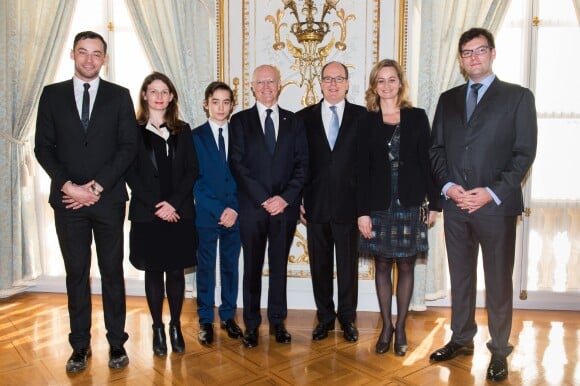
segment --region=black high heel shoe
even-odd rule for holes
[[[389,351],[390,346],[391,344],[392,338],[395,332],[394,328],[393,331],[388,335],[388,339],[385,343],[381,341],[381,336],[383,336],[383,332],[382,331],[376,344],[375,351],[378,354],[383,354]]]
[[[164,329],[164,324],[160,327],[152,326],[153,332],[153,351],[156,356],[165,356],[167,353],[166,335]]]
[[[401,335],[405,337],[404,343],[402,344],[397,343],[398,339],[397,334],[395,334],[394,353],[398,356],[405,356],[408,350],[408,348],[405,331],[403,330],[402,334]]]
[[[180,325],[176,325],[170,324],[169,332],[171,345],[172,347],[173,352],[179,353],[183,353],[185,349],[185,344],[183,336],[180,327]]]

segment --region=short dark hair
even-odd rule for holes
[[[475,38],[482,36],[487,40],[490,49],[494,49],[495,47],[494,39],[493,35],[489,30],[482,28],[472,28],[462,34],[459,40],[458,47],[458,52],[461,53],[463,46],[467,43]]]
[[[79,41],[81,40],[90,39],[97,39],[101,41],[103,43],[104,47],[104,54],[106,54],[107,50],[107,44],[103,37],[99,34],[95,32],[91,31],[84,31],[77,34],[74,39],[73,47],[73,51]]]
[[[204,101],[208,101],[213,94],[214,94],[216,90],[224,90],[229,92],[230,94],[230,98],[232,105],[235,105],[234,94],[232,90],[229,85],[223,82],[219,81],[213,81],[206,87],[204,97]]]
[[[338,64],[343,67],[345,74],[345,78],[348,79],[349,77],[348,69],[346,65],[340,62],[336,61],[330,61],[332,62],[328,62],[322,67],[320,75],[322,77],[326,68],[330,65],[334,63]]]

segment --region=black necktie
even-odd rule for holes
[[[220,127],[219,129],[218,140],[218,149],[220,154],[223,161],[226,162],[226,156],[225,143],[224,138],[222,134],[223,130],[224,129]]]
[[[84,89],[82,103],[81,121],[83,125],[85,131],[87,130],[89,122],[90,99],[89,91],[90,85],[89,83],[88,83],[84,83],[83,85]]]
[[[276,143],[274,125],[273,121],[271,117],[272,109],[266,109],[267,114],[264,125],[265,135],[265,140],[267,148],[271,155],[273,156]]]
[[[474,110],[477,104],[478,95],[478,91],[482,86],[483,85],[479,83],[475,83],[471,85],[471,89],[468,96],[466,103],[466,115],[467,121],[469,121]]]

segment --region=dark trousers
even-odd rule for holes
[[[451,328],[453,332],[451,340],[461,344],[471,343],[477,331],[475,319],[475,311],[477,287],[477,263],[479,248],[481,246],[486,290],[486,305],[488,316],[489,331],[491,338],[487,345],[492,354],[506,356],[510,354],[513,348],[509,343],[512,323],[513,297],[513,285],[512,280],[515,252],[516,216],[494,216],[450,210],[444,212],[444,227],[451,283],[452,307]]]
[[[199,323],[213,323],[214,319],[215,289],[216,281],[217,242],[219,238],[219,250],[221,297],[221,303],[219,307],[219,316],[222,321],[234,318],[238,293],[238,268],[241,245],[239,227],[226,228],[222,226],[215,227],[197,227],[198,238],[199,242],[198,249],[198,264],[196,270],[197,300]]]
[[[126,314],[125,293],[123,266],[123,227],[125,215],[125,204],[112,207],[97,205],[76,210],[55,210],[56,230],[65,265],[70,327],[69,341],[74,350],[87,347],[90,343],[91,315],[91,291],[90,287],[91,245],[94,236],[102,287],[102,298],[107,341],[113,346],[121,346],[129,338],[124,330]]]
[[[319,322],[328,323],[333,322],[338,314],[339,323],[343,324],[355,321],[358,298],[358,229],[356,223],[315,223],[309,222],[307,226],[307,234],[310,265],[314,296],[317,309],[317,315]],[[333,278],[334,256],[336,250],[336,264],[338,295],[338,308],[336,314],[333,298]]]
[[[243,315],[246,329],[250,330],[258,328],[261,322],[260,306],[262,283],[262,274],[266,249],[266,243],[268,243],[268,274],[269,282],[267,315],[270,324],[275,325],[283,322],[287,316],[287,266],[289,253],[296,227],[296,220],[291,221],[284,218],[280,219],[269,217],[264,220],[250,220],[240,221],[241,236],[244,260],[243,289],[243,300],[244,304]]]

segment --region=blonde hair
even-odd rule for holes
[[[408,86],[405,74],[396,60],[388,59],[383,59],[374,65],[370,72],[368,88],[365,92],[365,97],[367,109],[369,111],[377,112],[380,108],[380,98],[376,91],[378,79],[378,74],[381,69],[385,67],[390,67],[394,68],[401,84],[401,86],[398,92],[397,105],[400,108],[412,107],[412,103],[408,98]]]

